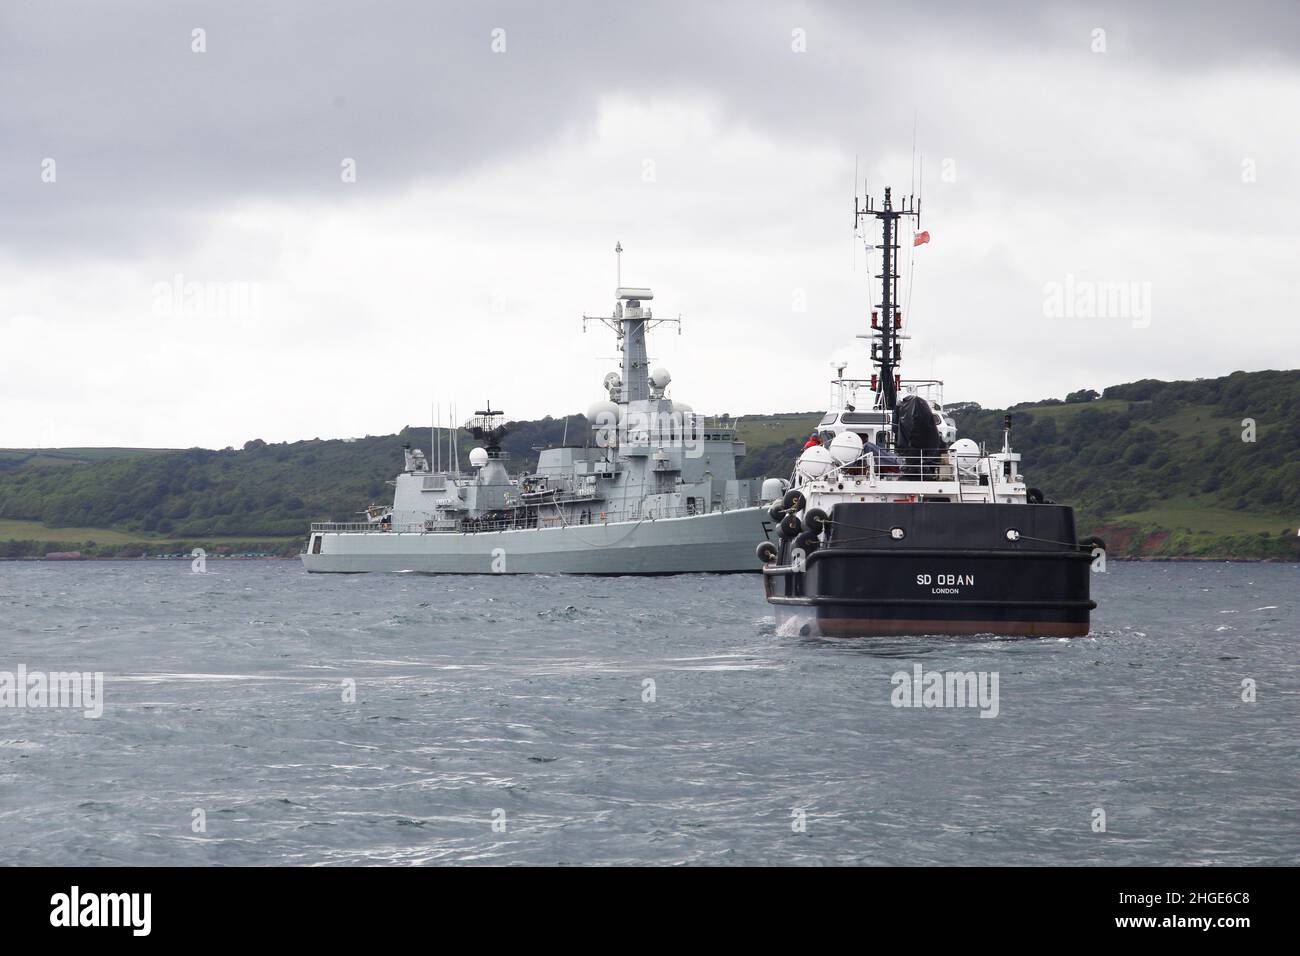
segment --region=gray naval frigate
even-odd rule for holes
[[[586,414],[589,430],[581,446],[543,449],[535,472],[512,477],[502,442],[508,430],[502,412],[488,405],[463,425],[479,444],[469,453],[470,472],[432,466],[424,452],[404,445],[405,467],[396,479],[392,507],[371,506],[358,523],[314,523],[302,560],[308,572],[551,573],[618,575],[755,571],[754,541],[774,537],[775,526],[761,502],[781,495],[787,484],[779,479],[737,479],[735,462],[746,453],[732,419],[709,419],[668,396],[671,377],[665,369],[649,367],[645,333],[657,323],[646,303],[654,298],[650,289],[618,287],[612,316],[583,317],[584,322],[601,322],[615,332],[621,354],[620,370],[604,376],[606,398],[593,404]]]

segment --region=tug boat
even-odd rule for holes
[[[882,204],[855,202],[855,231],[864,219],[879,221],[882,235],[881,301],[871,313],[872,362],[877,370],[869,380],[843,378],[843,366],[833,381],[833,404],[769,507],[779,531],[779,544],[766,540],[757,545],[767,601],[773,605],[779,634],[794,636],[1010,635],[1019,636],[1081,636],[1088,633],[1091,613],[1090,570],[1105,548],[1099,538],[1077,539],[1073,510],[1028,487],[1011,444],[1012,417],[1005,416],[1001,447],[991,452],[970,439],[957,439],[956,423],[943,406],[941,380],[904,380],[899,372],[903,317],[897,303],[897,234],[900,217],[920,217],[920,202],[909,196],[895,209],[888,187]]]

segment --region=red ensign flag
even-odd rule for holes
[[[930,235],[928,231],[924,231],[917,234],[914,239],[914,247],[923,244],[930,243]]]

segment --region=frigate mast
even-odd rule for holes
[[[901,358],[898,343],[902,321],[897,299],[896,240],[898,219],[913,215],[919,224],[920,202],[914,196],[904,199],[900,208],[893,208],[890,187],[885,187],[883,206],[876,207],[871,196],[866,197],[864,205],[860,207],[856,195],[854,225],[855,230],[864,217],[873,217],[882,223],[882,243],[874,247],[882,251],[882,273],[874,277],[881,280],[881,302],[876,305],[871,317],[872,359],[879,372],[873,376],[872,388],[877,394],[877,407],[890,411],[896,410],[900,377],[896,371]]]
[[[680,334],[681,317],[656,319],[649,307],[643,307],[642,303],[653,300],[653,292],[647,288],[621,286],[621,255],[623,250],[620,241],[616,246],[618,282],[614,314],[610,316],[582,316],[584,333],[589,322],[600,322],[615,332],[621,357],[621,381],[617,396],[610,396],[620,404],[650,398],[649,365],[645,333],[661,324],[676,323]]]

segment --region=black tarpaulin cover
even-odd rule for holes
[[[897,410],[900,444],[902,449],[923,450],[940,450],[946,447],[940,438],[933,411],[925,400],[915,395],[907,395],[898,403]]]

